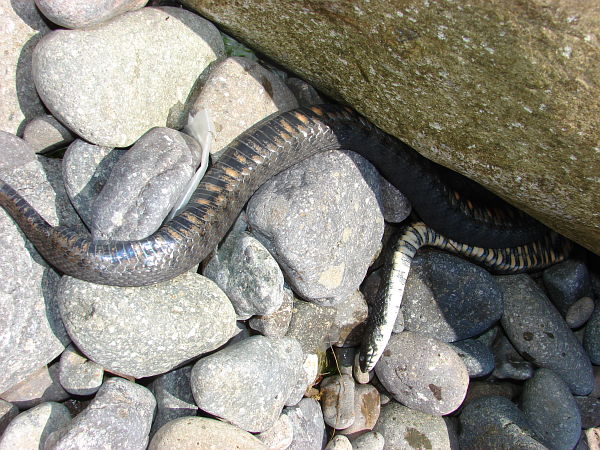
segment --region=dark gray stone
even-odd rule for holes
[[[521,385],[515,383],[504,381],[500,381],[492,379],[486,380],[478,380],[472,381],[469,385],[468,391],[462,406],[466,406],[469,402],[482,397],[501,396],[513,401],[521,394]]]
[[[291,420],[294,430],[292,443],[287,450],[320,450],[325,446],[327,437],[323,417],[319,403],[315,399],[309,398],[303,398],[297,406],[284,408],[283,414],[287,415]]]
[[[600,308],[596,304],[593,312],[585,326],[584,330],[583,345],[592,363],[596,365],[600,365]]]
[[[504,314],[501,321],[503,327],[510,341],[524,358],[540,367],[544,367],[554,370],[569,386],[572,393],[579,395],[586,395],[592,390],[594,383],[591,363],[583,348],[560,314],[532,279],[525,274],[508,276],[496,277],[504,293]]]
[[[505,335],[501,335],[496,340],[492,348],[495,363],[495,367],[493,372],[493,376],[500,379],[527,380],[533,376],[535,368],[531,362],[527,361],[520,355],[512,344]]]
[[[65,349],[61,355],[59,365],[59,370],[60,384],[65,390],[71,394],[81,396],[91,395],[97,392],[103,382],[104,372],[102,366],[88,359],[83,355],[71,344],[70,346]]]
[[[31,449],[44,448],[44,443],[49,434],[67,425],[71,420],[71,415],[67,407],[59,403],[51,402],[45,402],[23,412],[13,419],[0,438],[0,450],[23,449]]]
[[[525,416],[532,427],[540,437],[540,441],[550,449],[562,449],[575,447],[579,439],[581,431],[581,419],[577,405],[567,384],[556,374],[552,370],[541,368],[536,371],[534,377],[524,383],[521,399],[521,407]]]
[[[478,450],[486,448],[511,448],[543,450],[547,448],[538,440],[538,437],[521,410],[512,402],[504,397],[495,396],[477,398],[465,406],[460,415],[461,432],[459,438],[461,449],[467,449]]]
[[[379,202],[380,195],[379,176],[374,167],[363,158],[351,152],[334,151],[317,155],[299,163],[267,181],[249,201],[247,209],[249,222],[254,233],[275,257],[285,274],[288,282],[299,296],[328,305],[353,293],[360,285],[372,260],[380,245],[384,223]]]
[[[356,355],[356,349],[353,347],[335,347],[333,348],[335,359],[335,363],[337,369],[341,375],[352,375],[353,369],[354,360]]]
[[[69,0],[36,0],[36,4],[40,10],[48,19],[56,24],[66,28],[81,28],[93,26],[105,22],[118,15],[134,10],[138,9],[146,5],[147,0],[113,0],[98,2],[86,3],[85,5]]]
[[[417,255],[412,262],[404,293],[402,307],[405,329],[429,335],[445,342],[450,342],[466,339],[482,333],[500,319],[503,310],[502,293],[494,279],[489,273],[480,267],[453,255],[437,251],[428,251]]]
[[[201,359],[194,365],[191,376],[192,391],[197,405],[203,410],[217,416],[250,432],[262,432],[273,426],[279,416],[284,405],[301,375],[304,358],[300,345],[294,338],[270,338],[262,336],[253,336]]]
[[[75,136],[57,120],[51,115],[43,115],[35,118],[27,123],[23,131],[23,139],[30,144],[37,153],[43,153],[66,146],[74,140]]]
[[[142,450],[146,448],[156,402],[149,390],[139,385],[121,378],[114,377],[106,381],[88,407],[74,418],[68,425],[51,434],[46,441],[45,448],[49,450],[60,449],[89,448],[125,448],[134,450],[138,449]]]
[[[149,286],[124,288],[90,283],[66,276],[62,277],[58,296],[61,314],[70,335],[77,346],[85,355],[108,370],[137,378],[162,374],[201,354],[217,349],[235,333],[235,313],[227,296],[210,280],[200,275],[188,272],[169,281]]]
[[[582,262],[574,260],[567,260],[547,268],[543,273],[543,281],[548,293],[549,298],[563,316],[565,315],[570,306],[582,297],[591,295],[591,283],[589,274],[586,265]]]
[[[469,339],[460,341],[449,344],[451,346],[462,360],[466,367],[470,378],[475,378],[489,375],[494,369],[494,356],[490,348],[481,342],[473,339]]]
[[[63,165],[62,169],[65,187],[71,201],[79,215],[88,227],[92,228],[92,219],[93,203],[105,184],[115,163],[125,154],[125,150],[99,146],[77,139],[70,145],[65,153],[62,161]]]
[[[382,407],[379,419],[373,430],[381,434],[385,440],[385,448],[393,449],[408,448],[417,449],[421,448],[457,449],[451,445],[456,439],[453,435],[453,430],[448,426],[442,417],[429,414],[413,409],[392,401]]]
[[[381,181],[382,202],[384,218],[386,222],[393,223],[399,223],[405,220],[410,215],[412,208],[411,204],[407,197],[394,186],[384,178],[382,176]]]
[[[364,330],[364,324],[368,315],[368,306],[361,292],[356,290],[355,292],[334,305],[332,307],[336,312],[331,330],[329,336],[331,345],[339,347],[349,347],[359,345],[362,341]]]
[[[151,436],[165,424],[180,417],[196,415],[198,408],[194,401],[190,383],[192,366],[185,366],[162,375],[153,380],[148,387],[155,397],[157,404],[157,409],[150,434]]]
[[[600,425],[600,399],[595,398],[591,397],[584,397],[576,396],[575,399],[580,414],[581,420],[581,428],[585,429],[599,427]]]
[[[467,370],[461,359],[449,345],[425,335],[407,331],[392,336],[380,360],[375,367],[375,371],[382,384],[397,401],[413,409],[436,415],[445,415],[457,409],[464,399],[469,381]]]
[[[158,229],[181,195],[200,162],[201,147],[196,140],[187,135],[168,128],[153,128],[142,136],[114,165],[109,177],[94,203],[92,217],[92,235],[94,239],[115,239],[120,240],[141,239],[148,236]]]
[[[355,384],[351,375],[334,375],[325,378],[320,385],[321,405],[324,420],[326,424],[337,430],[341,430],[352,425],[355,419],[355,410],[354,406],[355,396]]]
[[[324,351],[330,347],[330,340],[329,336],[336,312],[334,308],[322,306],[300,300],[294,302],[292,318],[288,330],[287,336],[297,339],[300,343],[304,352],[317,354]]]
[[[581,298],[576,301],[569,307],[565,316],[565,320],[571,329],[575,329],[584,325],[591,317],[593,313],[595,305],[592,298],[587,296]]]

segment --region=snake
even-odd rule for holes
[[[405,273],[418,247],[425,245],[441,246],[451,251],[457,250],[483,264],[492,265],[501,260],[516,271],[551,264],[566,256],[562,246],[549,241],[547,228],[502,200],[487,196],[477,203],[454,188],[461,182],[444,175],[444,169],[421,155],[408,145],[383,131],[352,109],[343,105],[323,104],[273,114],[251,127],[231,142],[197,187],[185,208],[151,235],[139,240],[93,240],[89,234],[64,226],[52,226],[10,185],[0,179],[0,203],[47,262],[63,274],[94,283],[122,286],[142,286],[167,281],[187,271],[202,261],[216,248],[254,192],[271,177],[316,153],[340,149],[354,151],[369,160],[383,176],[410,200],[414,211],[431,232],[426,232],[419,226],[409,239],[396,246],[400,251],[388,270],[388,284],[380,289],[367,325],[368,332],[361,351],[361,367],[372,367],[385,344],[394,309],[399,308],[398,291],[397,263],[403,261],[401,270]],[[511,249],[497,252],[486,252],[481,249]]]

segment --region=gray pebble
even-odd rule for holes
[[[128,147],[152,127],[163,126],[179,129],[187,122],[186,104],[199,76],[210,63],[224,55],[223,41],[214,25],[197,15],[179,8],[164,7],[160,8],[145,8],[122,15],[104,24],[84,30],[56,30],[46,35],[35,48],[33,55],[33,76],[39,95],[55,117],[88,142],[107,147]],[[135,35],[135,46],[130,40]]]
[[[88,27],[105,22],[118,15],[141,8],[149,1],[147,0],[111,0],[99,2],[79,2],[71,0],[36,0],[36,4],[40,10],[48,19],[56,24],[66,28],[81,28]]]
[[[418,333],[407,331],[392,336],[380,360],[375,368],[377,376],[386,389],[391,393],[396,400],[411,408],[431,414],[442,415],[450,413],[459,407],[465,396],[469,381],[467,370],[461,359],[448,344]],[[416,359],[413,355],[420,355]]]
[[[489,396],[475,399],[463,408],[460,415],[461,432],[459,437],[461,449],[470,449],[477,450],[487,448],[511,448],[543,450],[547,448],[537,439],[538,437],[520,409],[513,402],[503,397]]]
[[[146,448],[156,402],[150,391],[142,386],[120,378],[111,378],[105,382],[88,407],[74,418],[67,426],[51,434],[47,439],[45,448],[49,450],[58,449],[89,448],[124,448],[133,450],[138,449],[142,450]]]
[[[453,431],[446,423],[442,417],[432,415],[413,409],[392,401],[382,407],[379,419],[373,430],[381,434],[385,440],[385,447],[390,449],[411,448],[450,449],[456,438],[452,435]]]
[[[59,365],[59,371],[60,383],[65,390],[71,394],[81,396],[91,395],[97,392],[103,381],[104,372],[103,367],[83,356],[72,344],[65,349],[61,355]]]
[[[470,378],[475,378],[489,375],[494,369],[494,356],[490,348],[481,342],[473,339],[468,339],[449,344],[463,361],[467,369]]]
[[[339,433],[350,436],[356,436],[373,429],[380,415],[380,395],[376,388],[369,384],[355,385],[354,396],[354,420],[351,426],[339,431]]]
[[[348,375],[334,375],[325,378],[320,385],[321,403],[321,407],[323,411],[323,417],[326,424],[337,430],[341,430],[350,426],[355,421],[355,410],[354,406],[355,396],[355,384],[353,378]]]
[[[4,400],[0,399],[0,437],[5,429],[12,420],[15,417],[19,414],[19,410],[16,406],[11,403]]]
[[[59,402],[66,399],[70,396],[62,387],[59,381],[59,365],[55,363],[49,366],[43,366],[24,380],[0,394],[2,399],[13,404],[22,410],[28,409],[44,402]]]
[[[600,400],[596,398],[590,397],[584,397],[576,396],[575,399],[580,414],[581,420],[581,426],[583,429],[599,427],[600,425]]]
[[[359,155],[349,152],[333,151],[316,155],[297,164],[267,181],[250,200],[247,208],[248,218],[254,233],[265,245],[281,266],[293,290],[302,297],[328,305],[351,294],[359,287],[374,256],[378,250],[382,235],[384,222],[379,203],[379,175],[371,164]]]
[[[280,416],[272,427],[265,431],[256,435],[257,438],[266,446],[271,450],[285,450],[291,445],[293,438],[293,425],[289,416],[282,414]]]
[[[600,365],[600,307],[595,307],[591,316],[587,322],[584,330],[583,345],[592,363],[596,365]]]
[[[589,274],[587,268],[584,263],[574,260],[567,260],[543,270],[543,281],[548,293],[550,299],[562,315],[566,315],[567,311],[572,304],[582,297],[591,295],[591,283]]]
[[[504,293],[504,314],[501,320],[502,325],[509,339],[522,356],[539,366],[548,368],[553,370],[565,380],[574,394],[585,395],[590,392],[594,384],[592,369],[589,359],[579,342],[567,325],[560,314],[532,279],[525,274],[508,276],[496,277]]]
[[[358,290],[331,307],[336,311],[333,325],[330,331],[330,341],[333,346],[342,347],[358,346],[361,342],[364,331],[364,324],[368,315],[368,306],[361,292]]]
[[[286,84],[290,89],[298,101],[300,106],[310,106],[325,103],[320,95],[315,88],[308,83],[298,78],[290,77],[285,80]]]
[[[552,370],[541,368],[536,371],[534,377],[524,383],[521,399],[521,407],[525,416],[544,444],[551,449],[573,448],[579,440],[581,427],[581,419],[577,405],[566,383],[556,374]]]
[[[320,450],[326,445],[326,431],[322,413],[319,403],[315,399],[309,398],[303,398],[297,406],[290,407],[286,407],[283,412],[286,415],[291,419],[294,431],[292,443],[287,450]]]
[[[214,350],[223,344],[235,333],[235,313],[228,298],[212,281],[200,275],[187,272],[169,281],[150,286],[127,288],[102,285],[90,283],[66,276],[62,278],[58,296],[62,318],[75,344],[87,356],[108,370],[137,378],[162,374],[199,355]]]
[[[145,134],[116,162],[102,190],[96,198],[93,208],[91,233],[94,239],[105,239],[128,240],[141,239],[148,236],[158,229],[181,195],[200,162],[201,148],[196,140],[187,135],[168,128],[154,128]]]
[[[65,187],[71,201],[79,215],[88,227],[92,228],[92,219],[93,203],[105,184],[115,163],[125,154],[126,150],[97,146],[77,138],[68,148],[62,160],[62,169]]]
[[[293,313],[288,330],[287,336],[297,339],[300,343],[304,352],[317,354],[323,352],[330,347],[330,340],[329,336],[336,312],[333,308],[329,307],[321,306],[301,300],[296,300],[293,306]]]
[[[535,369],[534,365],[530,362],[525,360],[517,351],[505,335],[501,335],[497,339],[492,348],[495,362],[495,367],[493,372],[493,376],[500,379],[527,380],[533,376]]]
[[[62,147],[66,146],[74,140],[75,136],[57,120],[51,115],[43,115],[35,118],[28,122],[23,131],[23,139],[30,144],[37,153],[44,153]]]
[[[203,417],[182,417],[169,422],[161,427],[151,440],[148,450],[196,449],[206,449],[219,448],[253,450],[267,450],[267,447],[251,434],[233,425],[209,418]]]
[[[335,435],[327,444],[323,450],[352,450],[353,446],[347,437],[342,435]]]
[[[213,280],[227,295],[231,301],[239,320],[244,320],[254,315],[265,315],[273,313],[281,306],[284,298],[284,281],[283,274],[277,263],[265,247],[255,238],[247,232],[230,232],[214,256],[210,259],[203,272],[205,276]]]
[[[153,380],[148,387],[155,397],[157,404],[157,411],[152,425],[151,436],[165,424],[175,419],[186,416],[195,416],[198,410],[198,408],[194,401],[190,383],[192,366],[185,366],[162,375]]]
[[[307,395],[308,390],[313,389],[313,385],[317,383],[317,378],[319,375],[319,358],[317,354],[312,354],[305,354],[305,356],[301,372],[297,380],[297,382],[290,395],[284,404],[287,406],[292,406],[296,405],[301,401],[303,397]]]
[[[273,426],[280,414],[283,407],[300,377],[304,360],[301,348],[296,340],[289,338],[270,338],[262,336],[253,336],[201,359],[194,365],[191,376],[191,385],[196,404],[203,410],[226,420],[250,432],[262,432]]]
[[[352,441],[352,448],[355,450],[383,450],[385,445],[385,439],[381,433],[375,431],[372,431],[362,434]]]
[[[211,151],[213,158],[218,158],[221,152],[233,139],[259,121],[274,113],[286,111],[296,108],[298,104],[293,94],[279,77],[258,63],[247,58],[234,56],[227,58],[212,65],[200,92],[191,109],[193,115],[198,109],[208,109],[216,131]]]
[[[249,326],[253,329],[266,336],[275,337],[280,337],[285,335],[288,331],[290,322],[292,318],[294,299],[292,291],[284,287],[283,301],[278,309],[274,312],[270,314],[262,316],[253,316],[248,322]]]
[[[0,450],[25,449],[33,449],[44,448],[44,443],[49,434],[67,425],[71,420],[71,415],[68,409],[62,404],[53,402],[45,402],[20,414],[14,418],[0,438]]]
[[[399,223],[405,220],[410,215],[412,208],[411,204],[407,197],[387,180],[382,177],[381,180],[381,185],[383,212],[385,221],[391,223]]]
[[[572,304],[568,309],[565,316],[565,320],[569,327],[573,329],[581,327],[589,320],[593,313],[595,305],[592,298],[587,296],[579,299]]]
[[[417,255],[413,260],[406,285],[401,309],[403,313],[404,325],[405,329],[426,334],[444,342],[451,342],[475,336],[485,331],[500,319],[503,310],[501,290],[490,274],[480,267],[453,255],[437,251],[427,251]]]
[[[488,380],[477,380],[470,382],[467,394],[463,403],[462,407],[466,406],[469,402],[482,397],[501,396],[513,401],[521,394],[521,385],[515,383],[504,381],[500,381],[492,379]]]

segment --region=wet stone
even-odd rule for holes
[[[380,413],[380,397],[379,393],[375,387],[369,384],[363,385],[356,385],[354,393],[354,421],[351,426],[339,431],[339,433],[350,436],[355,436],[367,431],[372,430],[378,420]]]
[[[382,384],[393,396],[397,401],[409,407],[429,414],[442,415],[448,414],[459,407],[465,396],[469,381],[467,370],[461,359],[448,344],[418,333],[407,331],[392,336],[380,360],[375,367],[375,371]],[[419,354],[419,359],[413,356]]]
[[[38,153],[42,153],[66,146],[74,140],[75,136],[57,120],[51,115],[43,115],[35,118],[27,123],[23,131],[23,139],[30,144],[33,149]]]
[[[270,338],[262,336],[253,336],[201,359],[194,365],[191,376],[191,385],[196,404],[203,410],[251,432],[261,432],[270,428],[277,420],[285,403],[300,377],[304,357],[299,343],[293,338]]]
[[[521,399],[521,407],[525,416],[532,427],[540,437],[540,441],[551,449],[573,448],[579,440],[581,427],[581,419],[577,405],[566,383],[556,374],[551,370],[541,368],[536,371],[534,377],[524,383]]]
[[[413,409],[392,401],[382,407],[379,419],[373,430],[381,434],[385,440],[385,448],[433,448],[452,448],[450,444],[456,440],[452,430],[442,417],[432,415]]]
[[[335,429],[340,430],[347,428],[352,425],[355,419],[355,410],[354,406],[355,398],[355,384],[353,378],[348,375],[334,375],[326,378],[322,381],[320,393],[321,395],[321,406],[325,423]]]
[[[569,327],[573,329],[578,328],[582,326],[589,320],[593,313],[594,309],[594,302],[592,298],[587,296],[583,297],[576,301],[569,307],[565,316],[565,320]]]
[[[264,444],[253,435],[233,425],[209,418],[203,417],[182,417],[169,422],[161,427],[151,440],[148,450],[197,449],[222,448],[252,450],[268,450]]]
[[[105,382],[88,407],[74,418],[67,426],[56,431],[48,437],[45,448],[51,449],[58,448],[125,448],[134,450],[138,449],[142,450],[146,448],[156,402],[150,391],[142,386],[120,378],[111,378]]]
[[[575,399],[581,418],[581,426],[583,429],[599,427],[600,425],[600,400],[596,398],[590,397],[584,397],[576,396]]]
[[[107,181],[94,202],[91,233],[94,239],[135,240],[145,238],[158,229],[181,195],[200,162],[201,148],[196,140],[187,135],[168,128],[153,128],[142,136],[114,165]]]
[[[537,439],[539,438],[520,409],[513,402],[503,397],[489,396],[476,399],[465,406],[460,415],[461,432],[459,437],[461,449],[506,448],[517,448],[542,450],[547,448]]]
[[[22,410],[30,408],[44,402],[59,402],[66,399],[70,396],[62,387],[59,380],[59,365],[55,363],[49,366],[43,366],[24,380],[4,392],[0,394],[0,398],[13,404]]]
[[[462,360],[466,367],[470,378],[482,377],[490,374],[494,369],[494,356],[490,348],[481,342],[473,339],[468,339],[448,344],[455,350],[455,351]]]
[[[538,366],[554,370],[569,386],[572,393],[579,395],[586,395],[592,390],[594,383],[590,359],[586,354],[583,348],[558,311],[531,278],[525,274],[508,276],[496,277],[504,293],[504,314],[501,320],[502,325],[507,336],[520,354]]]
[[[67,425],[71,420],[71,415],[68,409],[62,404],[53,402],[45,402],[23,412],[13,419],[0,438],[0,450],[44,448],[45,441],[49,434]]]
[[[505,335],[501,335],[497,339],[492,348],[494,356],[495,366],[493,374],[496,378],[502,379],[525,380],[532,377],[535,369],[533,364],[525,360],[517,351]]]
[[[62,160],[62,168],[65,187],[68,195],[79,215],[90,229],[92,225],[92,214],[94,201],[104,186],[116,162],[125,154],[126,150],[94,145],[77,138],[67,149]]]
[[[287,448],[290,450],[320,450],[326,445],[326,432],[325,425],[319,402],[311,398],[303,398],[296,407],[286,407],[282,413],[289,417],[293,426],[293,439],[291,445]]]
[[[484,269],[456,256],[438,251],[427,251],[419,254],[413,260],[404,292],[402,308],[405,329],[429,335],[446,343],[465,339],[481,334],[499,320],[503,311],[502,292],[492,276]]]
[[[72,344],[65,349],[61,355],[59,365],[59,373],[60,383],[65,390],[71,394],[81,396],[92,395],[99,389],[103,381],[104,372],[103,367],[83,356]]]
[[[543,281],[548,293],[550,299],[562,315],[566,314],[570,306],[582,297],[591,295],[591,283],[589,274],[587,268],[584,263],[574,260],[567,260],[543,270]]]

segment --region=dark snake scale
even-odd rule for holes
[[[309,108],[302,108],[269,117],[246,131],[230,144],[202,181],[184,210],[149,237],[135,241],[93,241],[90,236],[65,227],[52,227],[9,185],[0,180],[0,205],[10,214],[43,257],[60,272],[89,282],[122,286],[141,286],[168,280],[188,270],[206,257],[220,242],[252,194],[268,179],[305,158],[324,151],[339,149],[351,150],[367,158],[381,174],[408,197],[419,217],[439,237],[418,242],[415,236],[397,245],[397,249],[429,245],[440,246],[463,254],[482,264],[507,272],[545,267],[564,258],[567,248],[561,239],[549,238],[549,232],[537,222],[499,200],[490,200],[478,206],[455,190],[451,179],[444,176],[444,170],[401,142],[383,132],[352,110],[341,106],[321,105]],[[377,303],[386,302],[387,288],[382,287]],[[374,313],[369,328],[377,330],[377,317],[383,315]],[[422,237],[428,234],[422,230],[417,234]],[[484,249],[505,249],[493,252]]]

